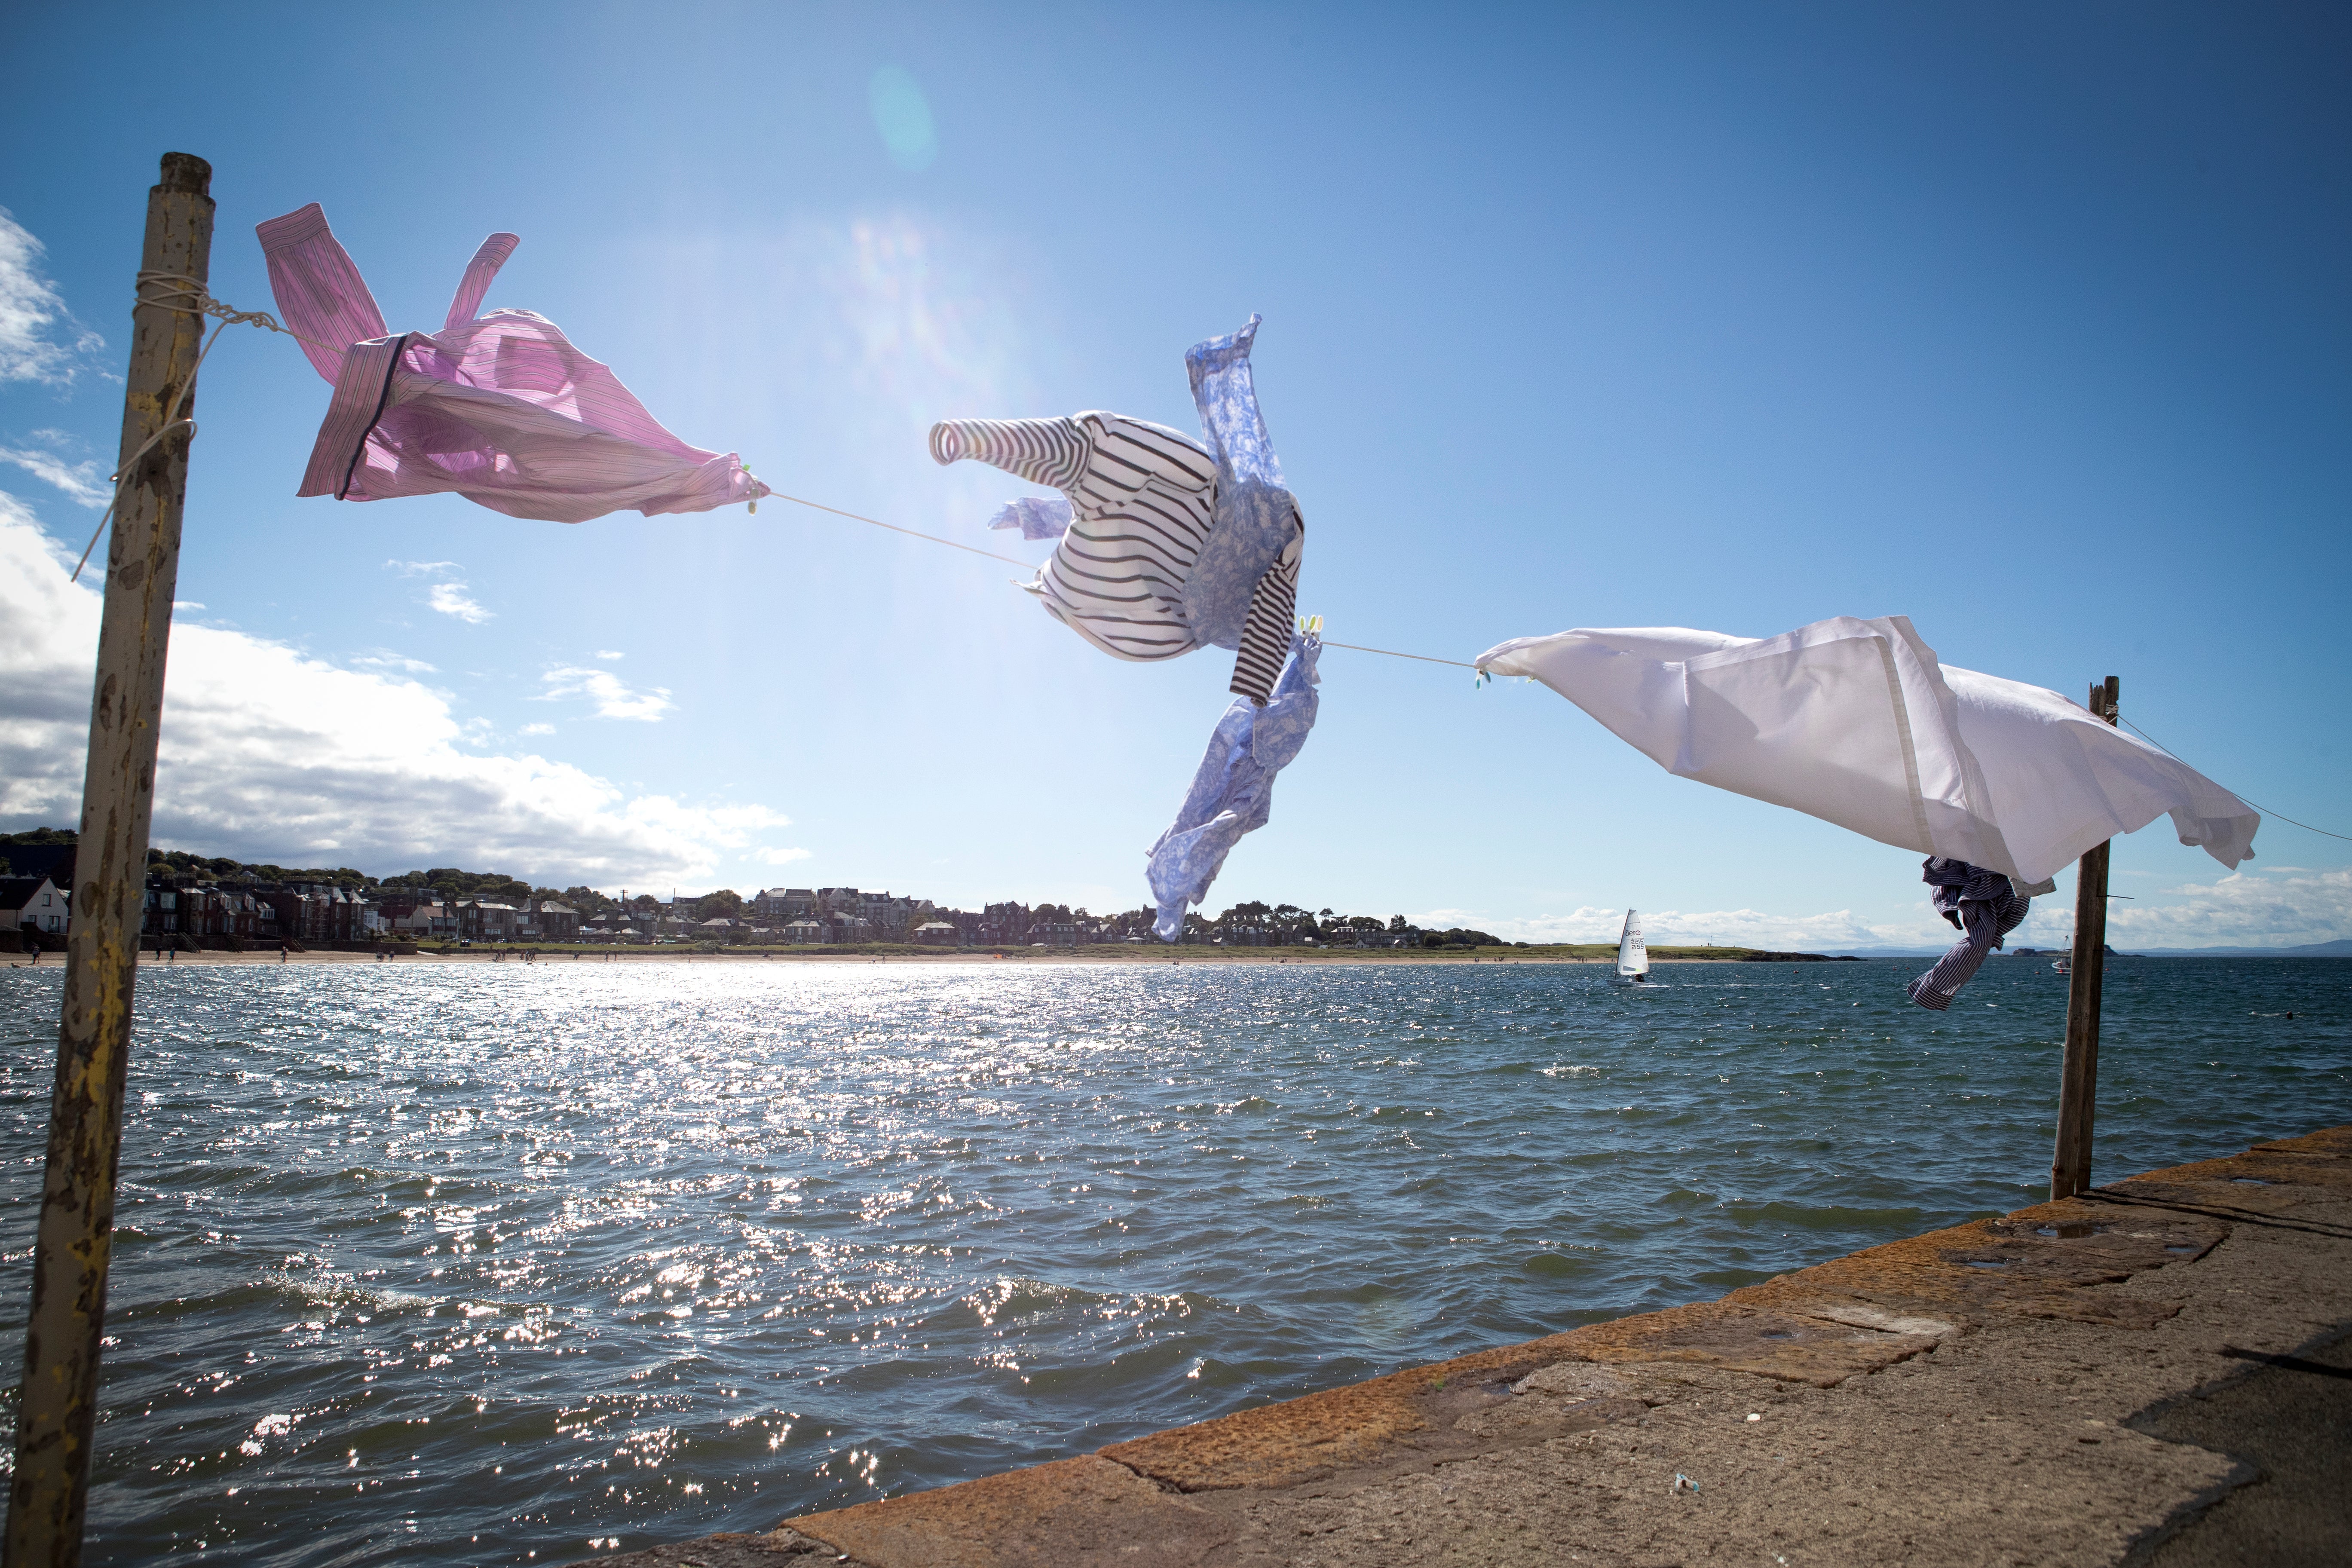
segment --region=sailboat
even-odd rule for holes
[[[1628,909],[1622,931],[1612,980],[1626,984],[1643,983],[1648,979],[1649,962],[1637,910]]]

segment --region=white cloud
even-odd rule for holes
[[[40,270],[41,243],[0,207],[0,381],[31,381],[68,387],[86,370],[93,368],[88,358],[106,346],[103,338],[75,321],[56,287]]]
[[[71,464],[55,452],[19,447],[0,447],[0,460],[27,470],[84,506],[104,508],[112,497],[112,487],[95,458]]]
[[[434,610],[473,624],[479,624],[492,617],[493,614],[472,598],[462,582],[446,582],[432,584],[426,604]]]
[[[380,649],[373,653],[354,657],[349,661],[353,665],[367,669],[395,670],[411,675],[437,673],[437,668],[430,663],[389,650]],[[202,609],[201,604],[188,606]]]
[[[2162,894],[2177,903],[2115,903],[2108,914],[2109,942],[2118,947],[2290,946],[2332,941],[2352,934],[2352,868],[2310,871],[2274,867],[2268,875],[2229,873],[2212,882],[2164,888]],[[2064,927],[2072,933],[2071,908]]]
[[[526,736],[542,736],[556,733],[556,726],[542,722],[532,722],[521,727],[520,733]]]
[[[595,717],[655,722],[675,707],[668,688],[634,689],[607,670],[563,665],[548,669],[542,679],[548,688],[542,700],[550,700],[581,695],[593,701]]]
[[[473,598],[462,578],[445,576],[444,580],[430,585],[426,601],[429,608],[475,625],[491,619],[494,614]],[[461,569],[460,563],[453,561],[412,561],[387,559],[383,567],[407,576],[452,574]]]
[[[789,821],[760,805],[693,805],[664,795],[632,796],[576,767],[529,755],[475,754],[457,749],[462,729],[446,698],[410,679],[341,668],[260,637],[205,626],[174,626],[153,828],[158,845],[255,860],[297,861],[316,853],[381,874],[436,864],[494,868],[557,884],[696,883]],[[100,602],[91,585],[68,584],[68,555],[42,534],[20,502],[0,493],[0,821],[24,826],[75,820],[82,776]]]
[[[203,602],[181,600],[173,600],[173,608],[175,613],[203,611],[207,607]]]
[[[593,656],[601,660],[619,660],[625,657],[623,652],[612,650],[599,650]]]

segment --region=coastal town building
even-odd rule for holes
[[[63,934],[67,928],[67,898],[47,876],[0,878],[0,929],[15,931],[28,929],[43,933]]]
[[[511,942],[517,939],[517,926],[520,910],[513,905],[495,900],[467,900],[457,904],[457,931],[460,940],[470,942]]]
[[[817,900],[814,889],[777,888],[762,889],[750,901],[755,916],[764,923],[780,926],[792,921],[812,917],[817,912]]]
[[[556,900],[530,900],[519,907],[516,925],[518,940],[530,942],[571,942],[577,939],[580,926],[579,911]]]
[[[436,902],[407,903],[399,914],[391,917],[391,926],[396,935],[412,940],[449,940],[455,937],[457,927],[456,916],[450,906]]]

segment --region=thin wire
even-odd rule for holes
[[[845,512],[835,505],[825,505],[823,500],[805,500],[800,496],[787,496],[778,488],[768,492],[778,500],[789,500],[816,512],[829,512],[853,521],[869,521],[875,527],[950,548],[1013,566],[1026,566],[1034,573],[1038,564],[1005,555],[997,555],[994,550],[980,550],[932,533],[923,533],[916,529],[902,529],[894,521],[883,521],[877,517],[866,517],[861,512]],[[1477,666],[1467,666],[1457,658],[1432,658],[1426,654],[1397,654],[1394,648],[1368,648],[1350,642],[1327,642],[1326,648],[1347,648],[1352,654],[1384,654],[1390,658],[1417,658],[1427,666],[1453,666],[1458,670],[1477,670]]]
[[[1035,563],[1001,555],[941,537],[922,532],[803,499],[772,490],[769,494],[773,498],[970,552],[992,560],[1035,571]]]
[[[167,423],[155,431],[117,472],[110,477],[115,487],[108,505],[69,577],[69,582],[76,582],[119,506],[123,476],[134,469],[146,454],[172,431],[185,427],[192,440],[197,426],[194,419],[181,419]],[[174,398],[173,412],[178,408],[179,400]],[[213,337],[217,338],[220,330],[216,328]],[[203,355],[201,351],[197,361],[200,366]]]
[[[137,279],[142,288],[153,284],[180,284],[159,297],[142,295],[142,301],[184,312],[215,317],[221,322],[198,355],[197,369],[227,324],[248,324],[289,336],[317,347],[326,347],[285,327],[266,312],[240,312],[211,297],[200,281],[182,275],[142,271]],[[770,497],[1034,572],[1037,563],[1003,555],[772,489]],[[1362,646],[1325,642],[1324,647],[1475,669],[1475,664]],[[166,423],[121,469],[127,474],[167,431],[184,425],[194,434],[194,420]],[[115,509],[111,503],[81,558],[85,563]],[[173,298],[194,301],[190,304],[164,304]],[[121,477],[118,473],[116,497],[119,503]],[[181,397],[195,378],[193,370]],[[77,580],[82,564],[78,563],[74,576]]]
[[[325,347],[281,325],[266,312],[240,312],[211,297],[200,281],[182,275],[142,271],[138,285],[177,284],[160,296],[142,295],[142,302],[159,304],[163,308],[217,318],[221,322],[198,355],[197,369],[227,324],[248,324],[289,336],[314,346]],[[1037,564],[772,489],[769,495],[776,499],[1034,572]],[[1325,647],[1475,669],[1478,667],[1465,662],[1360,646],[1326,642]],[[194,423],[191,420],[169,423],[145,444],[122,470],[125,474],[170,430],[184,425],[194,434]],[[116,508],[110,504],[81,560],[85,563]],[[192,302],[185,304],[165,304],[173,298]],[[119,503],[121,476],[116,476]],[[77,580],[82,564],[78,563],[75,574]],[[193,370],[186,385],[194,384]]]
[[[1386,656],[1475,669],[1477,666],[1464,662],[1377,648],[1357,645],[1348,645],[1326,641],[1322,647],[1378,654]]]
[[[2244,800],[2247,805],[2271,817],[2323,836],[2352,842],[2352,836],[2335,833],[2311,826],[2263,806],[2240,795],[2239,799]],[[2122,719],[2117,715],[2119,721],[2135,731],[2152,745],[2187,765],[2193,766],[2154,738],[2131,721]]]
[[[161,440],[174,428],[186,427],[191,443],[197,427],[194,420],[175,417],[194,384],[202,363],[228,324],[224,320],[203,344],[195,362],[176,394],[163,423],[112,476],[113,494],[68,581],[77,582],[95,547],[119,509],[125,479]],[[181,310],[182,313],[203,313]]]

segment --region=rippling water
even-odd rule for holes
[[[1997,958],[1947,1016],[1910,1008],[1898,986],[1920,963],[1669,965],[1643,993],[1609,987],[1598,966],[1052,967],[681,964],[201,967],[142,973],[90,1560],[291,1564],[561,1563],[1057,1458],[1166,1426],[1613,1315],[1704,1297],[1861,1247],[2034,1200],[2045,1187],[2065,984],[2036,961]],[[2121,961],[2110,966],[2096,1173],[2109,1178],[2352,1118],[2351,963],[2263,961]],[[61,973],[0,971],[7,1366],[18,1365]]]

